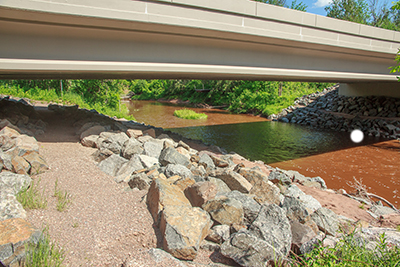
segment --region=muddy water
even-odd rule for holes
[[[350,139],[348,133],[319,130],[297,125],[274,122],[269,121],[263,118],[246,115],[236,115],[220,110],[189,108],[209,115],[207,120],[186,120],[173,117],[173,111],[182,107],[170,104],[163,104],[152,101],[133,101],[129,107],[132,115],[140,122],[168,129],[189,138],[201,140],[208,144],[214,144],[224,148],[229,152],[234,151],[251,160],[261,160],[270,165],[284,169],[296,170],[307,176],[320,176],[325,180],[329,188],[338,189],[343,188],[349,191],[353,191],[348,183],[353,181],[353,176],[367,186],[369,192],[380,195],[399,206],[400,199],[400,142],[374,138],[365,138],[361,144],[354,144]]]

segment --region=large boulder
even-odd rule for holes
[[[157,178],[152,183],[149,189],[147,196],[147,202],[149,210],[157,226],[159,224],[160,216],[163,209],[168,206],[186,206],[191,207],[189,200],[185,196],[182,190],[178,186],[171,184],[165,179]]]
[[[143,152],[142,143],[133,138],[128,139],[130,140],[125,141],[124,145],[122,146],[121,153],[123,157],[129,159],[136,154],[142,154]]]
[[[98,166],[102,171],[111,176],[116,176],[117,172],[118,172],[122,165],[128,162],[128,160],[116,154],[114,154],[99,163]]]
[[[292,237],[291,232],[290,224],[285,212],[285,211],[275,204],[269,205],[263,205],[260,210],[259,214],[255,221],[251,224],[250,230],[254,235],[270,244],[280,255],[287,256],[290,250]]]
[[[183,165],[177,164],[168,164],[165,170],[165,174],[167,178],[177,175],[183,178],[189,178],[193,179],[194,177],[192,173],[188,168]]]
[[[289,220],[293,221],[297,221],[304,224],[308,217],[309,218],[310,214],[308,210],[304,204],[298,199],[294,197],[285,197],[285,198],[282,204],[282,208],[286,211],[286,214]]]
[[[242,205],[244,213],[244,223],[246,224],[250,224],[255,220],[259,213],[261,206],[261,205],[256,202],[253,198],[246,194],[244,194],[238,191],[234,190],[226,194],[227,197],[232,198],[239,201]]]
[[[96,144],[99,138],[99,136],[97,135],[91,135],[87,136],[82,139],[81,140],[81,144],[84,146],[88,147],[92,147],[92,148],[96,147]]]
[[[154,166],[154,165],[158,165],[159,162],[158,159],[150,156],[144,155],[139,155],[139,157],[143,166],[146,168],[150,168]]]
[[[223,196],[221,196],[208,201],[201,207],[206,211],[209,212],[213,220],[220,224],[232,225],[234,224],[239,225],[243,225],[244,216],[243,207],[241,203],[237,200]]]
[[[31,167],[29,163],[22,157],[21,156],[17,156],[13,158],[12,158],[11,162],[13,166],[13,172],[17,173],[18,174],[24,174],[24,175],[28,174]]]
[[[331,210],[326,208],[320,208],[312,214],[311,215],[312,220],[316,223],[319,229],[323,232],[329,235],[335,236],[339,228],[339,219],[337,215]]]
[[[163,148],[163,142],[159,140],[155,140],[153,141],[149,141],[143,144],[144,149],[143,154],[149,156],[153,157],[158,159],[160,155]]]
[[[208,180],[216,185],[217,189],[218,192],[216,193],[222,195],[231,191],[232,191],[226,184],[225,182],[218,178],[212,177],[208,177]]]
[[[128,162],[122,164],[121,166],[116,173],[116,177],[114,180],[119,183],[122,182],[128,182],[130,179],[132,174],[136,171],[143,169],[143,165],[138,155],[133,156]]]
[[[225,241],[229,239],[230,235],[230,226],[228,225],[215,225],[210,229],[209,233],[206,238],[206,239],[215,243],[221,244]]]
[[[18,150],[18,156],[22,156],[29,151],[35,151],[39,153],[39,147],[38,143],[34,137],[32,137],[25,135],[20,135],[15,139],[16,141],[16,147]]]
[[[124,133],[109,133],[109,135],[103,135],[103,136],[108,137],[100,144],[100,148],[105,149],[103,148],[111,150],[112,152],[116,154],[120,154],[122,149],[122,148],[127,140],[129,140],[129,137]],[[100,137],[102,137],[102,136],[101,134]]]
[[[271,261],[273,262],[278,260],[283,256],[277,252],[271,244],[257,237],[251,232],[248,230],[243,229],[231,235],[229,239],[224,242],[221,246],[221,254],[227,257],[232,259],[236,262],[242,266],[249,267],[265,267]]]
[[[180,206],[172,205],[168,205],[163,208],[160,223],[160,230],[163,235],[163,248],[172,255],[177,258],[187,260],[193,260],[196,256],[198,252],[200,244],[206,236],[212,225],[212,222],[208,213],[200,208],[194,207],[194,208],[187,205]]]
[[[278,187],[268,180],[263,179],[265,180],[259,180],[255,182],[251,189],[249,193],[256,196],[255,199],[258,203],[263,204],[279,204],[280,202],[280,191]]]
[[[202,153],[200,156],[198,164],[202,166],[207,170],[214,169],[215,167],[215,165],[212,159],[208,154]]]
[[[290,224],[291,228],[292,238],[291,250],[297,254],[302,254],[301,247],[318,235],[313,231],[313,229],[312,228],[305,224],[303,224],[297,221],[291,221]]]
[[[188,166],[190,162],[188,158],[176,151],[176,149],[172,147],[168,147],[164,149],[163,149],[161,153],[159,158],[159,162],[164,166],[166,166],[169,164],[179,164],[184,166]]]
[[[239,173],[241,175],[253,185],[260,181],[268,181],[268,175],[258,170],[249,168],[240,168]]]
[[[2,187],[5,186],[0,184],[0,221],[13,218],[26,218],[26,212],[22,206],[17,200],[15,194],[14,189],[6,187]]]
[[[249,193],[252,187],[252,186],[244,177],[237,173],[231,170],[227,169],[224,170],[224,171],[220,173],[216,173],[216,177],[224,181],[228,186],[231,190],[237,190],[240,192],[245,193]]]
[[[209,200],[215,198],[216,194],[218,193],[216,185],[211,182],[207,181],[205,182],[198,182],[186,188],[184,192],[186,196],[189,200],[191,203],[193,207],[200,207]]]
[[[20,191],[25,189],[29,187],[31,183],[31,178],[27,175],[16,174],[14,173],[4,171],[0,173],[0,191],[6,188],[9,188],[13,190],[13,194],[18,194]]]

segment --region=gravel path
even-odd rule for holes
[[[66,252],[66,259],[64,263],[68,266],[175,266],[176,264],[164,261],[157,264],[148,253],[149,248],[156,247],[157,240],[153,226],[153,221],[142,198],[146,192],[142,191],[128,190],[127,185],[115,183],[112,178],[99,170],[91,156],[95,149],[81,146],[71,121],[63,119],[46,110],[40,111],[48,125],[45,135],[37,136],[40,146],[40,153],[45,157],[51,169],[45,173],[33,177],[36,183],[40,179],[39,189],[43,190],[48,202],[48,207],[43,210],[29,210],[27,220],[40,229],[48,225],[50,237],[63,247]],[[58,181],[58,188],[72,194],[72,203],[65,211],[61,212],[56,209],[56,199],[53,195],[56,181]]]

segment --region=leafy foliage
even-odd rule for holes
[[[196,113],[195,111],[187,109],[183,109],[179,110],[175,110],[173,115],[179,118],[186,119],[207,119],[208,116],[206,114],[202,113]]]

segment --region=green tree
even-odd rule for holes
[[[368,24],[368,20],[369,20],[371,16],[369,8],[367,4],[364,0],[333,0],[330,5],[324,8],[327,13],[327,16],[330,17],[348,21],[364,24]]]

